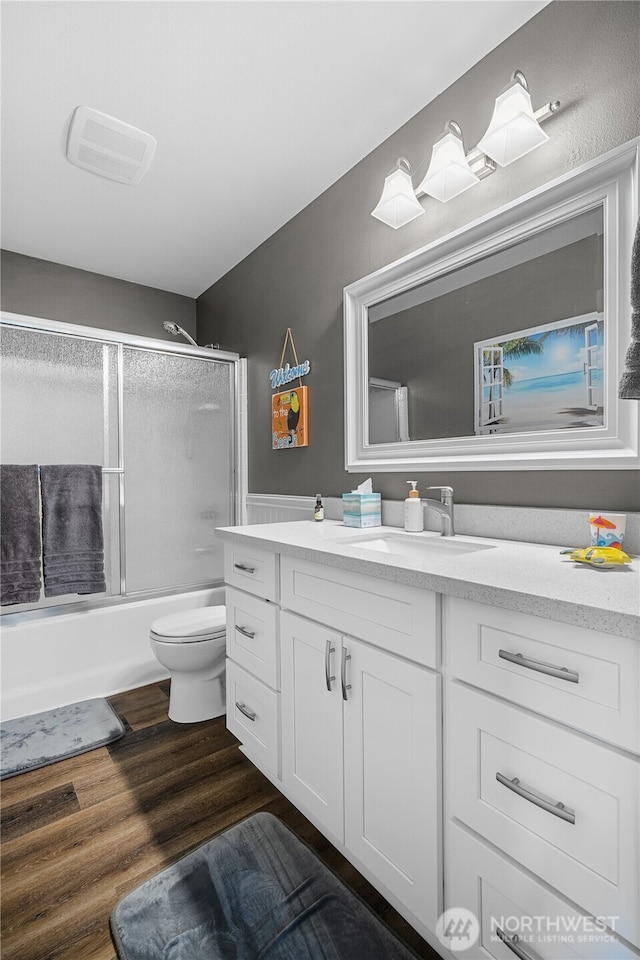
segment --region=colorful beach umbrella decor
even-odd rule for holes
[[[610,529],[615,529],[616,525],[612,522],[601,516],[596,517],[590,517],[590,523],[595,526]]]
[[[617,525],[605,517],[599,515],[589,517],[589,521],[592,527],[598,528],[602,531],[605,530],[615,530]],[[612,536],[598,536],[597,531],[593,531],[597,541],[593,545],[598,546],[621,547],[621,542]]]

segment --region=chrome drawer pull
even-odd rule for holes
[[[575,683],[579,683],[579,673],[568,668],[560,668],[550,664],[527,657],[520,653],[514,654],[506,650],[500,649],[498,654],[500,658],[538,672],[543,673],[564,680]]]
[[[256,721],[257,714],[247,708],[245,704],[237,702],[236,700],[235,705],[240,712],[251,721]]]
[[[346,683],[346,662],[352,658],[347,652],[346,647],[343,646],[342,650],[341,673],[341,678],[342,696],[344,701],[348,701],[347,692],[351,688],[351,684]]]
[[[331,641],[327,638],[325,649],[325,677],[327,690],[331,693],[331,684],[336,678],[330,675],[330,658],[332,653],[335,652],[335,648],[331,645]]]
[[[251,574],[255,573],[255,568],[239,562],[234,562],[234,568]]]
[[[575,814],[566,808],[564,803],[549,801],[521,785],[519,778],[515,777],[510,779],[498,772],[496,772],[496,780],[501,784],[525,799],[548,812],[572,824],[575,824]]]
[[[519,946],[519,936],[516,934],[511,938],[498,927],[496,927],[496,933],[499,939],[521,960],[538,960],[538,955],[524,951],[522,947]]]
[[[254,639],[256,635],[255,631],[251,631],[239,625],[236,625],[235,630],[244,636],[250,639]]]

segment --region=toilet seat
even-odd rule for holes
[[[207,640],[224,636],[226,631],[226,607],[222,605],[193,609],[159,618],[151,624],[150,633],[151,638],[166,643],[187,643]]]

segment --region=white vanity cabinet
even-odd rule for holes
[[[356,866],[424,935],[433,932],[443,904],[441,780],[441,675],[440,598],[432,592],[233,542],[224,545],[227,583],[227,726],[241,740],[243,751],[324,833]]]
[[[246,754],[445,958],[458,956],[462,943],[449,952],[436,934],[443,909],[467,908],[479,922],[478,939],[460,955],[476,960],[640,960],[640,641],[589,627],[589,608],[574,599],[574,580],[558,591],[574,623],[563,623],[508,608],[518,601],[521,572],[508,590],[511,567],[496,553],[497,606],[447,594],[448,578],[429,573],[422,578],[401,565],[362,563],[330,548],[332,528],[292,523],[281,534],[294,542],[269,534],[270,546],[252,548],[257,539],[235,535],[224,547],[227,584],[227,722]],[[549,551],[525,549],[534,579],[548,577]],[[483,585],[451,577],[452,590],[478,594]],[[466,920],[453,913],[453,928],[465,929]]]
[[[620,958],[640,955],[634,948],[640,945],[640,760],[637,754],[639,658],[639,642],[465,600],[445,598],[447,822],[446,835],[446,906],[465,906],[482,920],[478,957],[568,958],[575,957]],[[537,939],[513,941],[514,931],[522,938],[523,922],[496,934],[495,910],[503,916],[525,918],[524,926],[539,916]],[[610,929],[606,935],[594,926],[598,917]],[[629,948],[614,938],[613,931],[630,942]]]

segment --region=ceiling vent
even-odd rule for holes
[[[135,184],[141,180],[150,166],[156,147],[156,141],[154,137],[122,121],[85,106],[78,106],[74,112],[69,129],[67,144],[67,159],[72,163],[95,174],[126,184]]]

